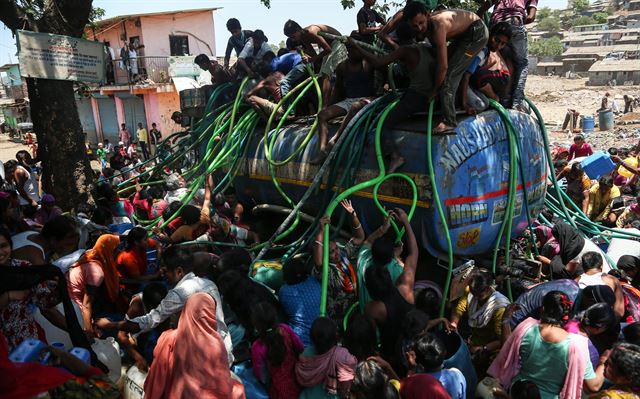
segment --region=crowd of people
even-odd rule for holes
[[[304,27],[292,20],[285,21],[283,32],[286,37],[286,47],[273,52],[262,29],[244,30],[239,20],[234,18],[227,20],[227,29],[231,32],[222,66],[204,54],[197,55],[195,63],[211,73],[213,85],[235,82],[229,90],[235,93],[242,78],[251,78],[243,97],[265,120],[284,117],[286,110],[289,118],[317,112],[319,128],[319,156],[310,163],[319,163],[324,160],[348,123],[362,108],[391,88],[404,90],[400,101],[387,117],[382,139],[385,159],[390,173],[401,167],[405,161],[389,132],[389,128],[419,112],[426,112],[431,101],[435,100],[439,106],[440,122],[434,127],[433,134],[451,134],[457,126],[456,109],[464,109],[469,115],[479,113],[490,107],[490,99],[510,108],[529,111],[523,95],[528,72],[526,24],[535,21],[537,0],[482,2],[477,13],[435,5],[427,1],[407,1],[406,6],[387,21],[373,8],[376,0],[365,0],[358,13],[354,31],[345,36],[335,28],[324,24],[314,24]],[[302,101],[295,101],[294,89],[312,75],[317,77],[322,92],[318,95],[308,93]],[[342,116],[346,117],[337,132],[329,139],[329,121]],[[483,20],[484,13],[495,4],[488,27]],[[229,66],[233,51],[238,55],[236,65]]]
[[[101,159],[95,205],[78,204],[72,212],[63,213],[51,195],[40,191],[37,162],[24,150],[5,163],[0,197],[0,397],[26,398],[48,391],[52,397],[66,397],[76,389],[80,397],[118,397],[121,393],[102,362],[94,358],[90,365],[53,346],[46,350],[66,369],[39,364],[10,362],[9,354],[31,338],[46,342],[46,332],[36,319],[34,310],[80,343],[112,337],[120,343],[123,364],[147,373],[143,391],[146,398],[381,398],[467,399],[472,397],[525,399],[640,398],[640,242],[629,235],[612,237],[607,252],[546,209],[540,222],[525,232],[536,247],[539,273],[513,291],[507,273],[514,265],[503,265],[492,271],[480,257],[456,298],[443,297],[444,281],[418,280],[419,268],[436,267],[420,248],[405,210],[395,207],[375,231],[366,231],[349,199],[340,203],[351,235],[325,242],[323,231],[333,221],[323,217],[303,254],[264,262],[246,248],[267,238],[232,189],[217,193],[214,176],[206,176],[203,190],[175,163],[163,170],[160,183],[144,187],[135,177],[145,169],[134,153],[122,153],[129,131],[122,125],[121,147]],[[527,73],[525,24],[535,20],[536,1],[496,3],[489,29],[478,15],[463,10],[429,9],[423,2],[412,1],[387,22],[372,9],[373,1],[366,0],[357,17],[357,29],[345,43],[322,34],[341,35],[326,24],[302,27],[289,19],[283,28],[290,47],[273,55],[262,30],[244,31],[236,18],[227,22],[231,36],[223,66],[199,55],[196,61],[218,84],[244,76],[256,78],[256,86],[246,91],[245,100],[268,118],[280,100],[314,69],[328,105],[319,111],[321,160],[335,143],[326,124],[340,115],[351,118],[389,83],[380,69],[394,63],[408,87],[388,119],[392,124],[423,110],[431,98],[439,97],[443,119],[435,131],[446,132],[454,127],[458,86],[462,88],[463,107],[470,113],[482,111],[476,105],[488,98],[524,110],[523,91]],[[575,160],[593,153],[583,136],[577,136],[574,145],[555,159],[557,177],[566,179],[567,196],[593,221],[640,235],[640,208],[637,201],[638,151],[609,149],[620,167],[593,183]],[[387,134],[385,152],[392,169],[402,167],[403,159]],[[386,55],[373,54],[361,43],[375,43],[392,50]],[[240,58],[234,68],[227,65],[234,50]],[[146,143],[156,134],[146,131],[137,138]],[[323,264],[326,244],[329,264]],[[107,142],[100,154],[111,152]],[[494,3],[486,2],[480,14]],[[405,232],[400,239],[395,226]]]

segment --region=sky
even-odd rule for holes
[[[286,19],[293,19],[304,26],[314,23],[324,23],[334,27],[344,34],[348,34],[356,28],[356,15],[361,3],[356,0],[356,8],[343,10],[339,0],[271,0],[271,8],[267,9],[257,0],[140,0],[136,1],[128,0],[94,0],[94,6],[101,7],[106,11],[105,18],[123,15],[197,8],[220,7],[223,8],[214,12],[216,48],[217,55],[224,55],[228,34],[225,26],[226,20],[232,17],[238,18],[245,29],[262,29],[271,43],[278,45],[285,38],[282,32],[282,28]],[[0,22],[0,65],[17,61],[15,41],[10,31]],[[563,8],[566,4],[566,0],[540,0],[539,7]]]

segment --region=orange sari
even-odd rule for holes
[[[104,274],[104,283],[108,299],[113,302],[117,301],[119,293],[119,278],[115,256],[115,251],[120,242],[120,238],[116,235],[106,234],[99,237],[93,248],[87,251],[79,258],[74,267],[90,262],[97,262],[101,267]]]

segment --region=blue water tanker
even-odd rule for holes
[[[481,114],[461,120],[454,134],[433,137],[433,157],[435,177],[452,239],[454,253],[458,256],[470,256],[488,253],[494,246],[506,211],[509,173],[520,173],[510,170],[507,132],[502,120],[495,111],[488,111]],[[426,148],[426,118],[423,114],[395,127],[392,134],[406,162],[398,172],[407,174],[415,183],[418,189],[418,201],[412,225],[420,245],[434,256],[445,254],[447,246],[443,226],[432,202],[432,188],[429,182]],[[524,167],[524,180],[519,174],[512,234],[517,235],[528,226],[524,203],[525,193],[529,211],[534,218],[542,208],[546,190],[547,165],[542,133],[537,120],[526,113],[509,111],[517,136]],[[286,205],[274,187],[264,153],[263,130],[259,127],[252,137],[234,182],[238,198],[246,204],[263,204]],[[275,168],[275,177],[295,203],[301,198],[321,167],[308,163],[318,155],[317,136],[314,136],[304,150],[288,164]],[[401,207],[408,209],[412,201],[411,185],[401,179],[390,179],[378,190],[378,199],[386,208]],[[372,203],[372,189],[355,192],[351,199],[366,232],[370,233],[382,223],[382,215]],[[285,127],[279,134],[272,156],[275,160],[286,159],[304,139],[310,127],[306,125],[293,124]],[[379,173],[374,148],[374,128],[368,133],[353,184],[374,178]],[[323,212],[320,199],[326,190],[337,189],[327,186],[330,176],[326,175],[320,188],[305,204],[301,211],[313,215]],[[344,168],[337,164],[337,174],[344,173]]]

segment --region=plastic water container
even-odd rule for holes
[[[130,367],[125,377],[124,384],[124,390],[123,395],[124,399],[142,399],[144,396],[144,384],[147,377],[148,373],[144,372],[140,370],[135,366]]]
[[[610,173],[615,169],[615,163],[611,159],[609,154],[604,151],[599,151],[586,158],[581,161],[582,168],[589,178],[593,180],[597,179],[602,176]]]
[[[74,346],[67,331],[62,330],[52,324],[43,316],[37,307],[33,316],[36,322],[41,326],[45,333],[46,341],[49,342],[58,342],[63,344],[65,349],[69,349]],[[72,303],[76,316],[81,328],[84,328],[82,315],[79,306],[73,300]],[[55,308],[63,315],[65,315],[63,304],[59,303]]]
[[[33,339],[28,339],[24,341],[16,348],[14,350],[9,356],[9,360],[13,362],[25,363],[26,362],[41,362],[44,358],[43,350],[48,346],[41,341]]]
[[[78,347],[74,347],[68,352],[86,364],[90,364],[91,360],[91,355],[89,351],[87,349]]]
[[[97,357],[109,370],[108,376],[111,381],[115,383],[120,379],[121,373],[121,361],[118,344],[113,337],[109,337],[105,340],[97,339],[95,341],[91,346]]]
[[[244,386],[246,398],[249,399],[268,399],[269,397],[264,386],[258,381],[253,373],[251,368],[247,367],[249,362],[245,362],[234,365],[231,370],[241,381]]]
[[[595,121],[593,116],[583,116],[582,119],[582,129],[584,133],[589,133],[594,131],[595,125]]]
[[[614,115],[612,110],[601,110],[603,111],[599,111],[598,117],[599,121],[599,129],[602,131],[612,130],[614,127]]]
[[[127,231],[133,229],[134,225],[131,223],[122,223],[118,224],[113,224],[108,226],[110,232],[116,234],[121,235]]]
[[[462,338],[458,333],[452,333],[448,334],[443,331],[439,331],[436,333],[443,342],[447,351],[445,360],[443,364],[443,368],[455,368],[461,371],[464,375],[466,379],[467,385],[466,395],[467,399],[473,399],[477,384],[477,375],[474,368],[471,357],[471,353]]]

